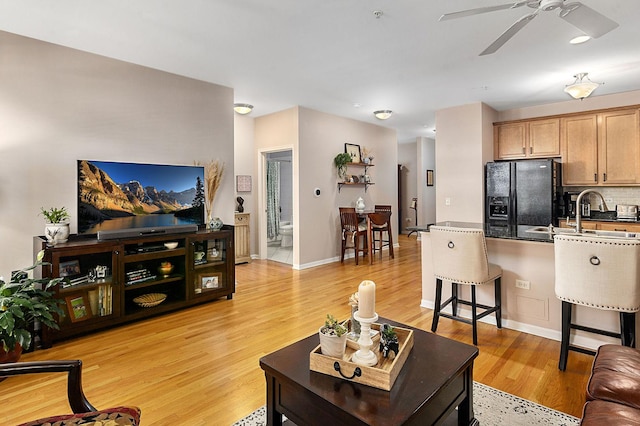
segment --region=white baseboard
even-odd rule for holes
[[[561,340],[561,331],[537,326],[507,319],[503,316],[502,321],[502,327],[530,334],[560,342]],[[577,334],[574,330],[571,337],[571,344],[577,346],[593,350],[604,344],[620,344],[620,340],[606,336],[596,335],[589,333],[589,335]],[[433,310],[435,301],[422,299],[420,306]],[[496,325],[495,316],[490,315],[479,320],[481,322]],[[459,310],[459,315],[471,319],[471,310],[461,307]]]

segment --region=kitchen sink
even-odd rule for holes
[[[524,231],[529,233],[548,234],[576,234],[575,229],[571,228],[563,228],[551,226],[541,226],[537,227],[533,227]]]
[[[571,228],[564,228],[549,226],[542,226],[538,227],[533,227],[525,231],[531,233],[554,235],[562,234],[577,235],[592,236],[612,238],[640,238],[640,234],[634,232],[620,231],[597,230],[587,229],[583,229],[581,233],[577,233],[575,229]]]

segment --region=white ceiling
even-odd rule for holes
[[[576,72],[588,72],[592,81],[605,82],[592,96],[640,89],[640,0],[585,0],[581,2],[621,25],[604,36],[581,45],[570,45],[568,41],[582,32],[557,16],[558,11],[542,12],[493,55],[477,56],[517,19],[533,11],[526,6],[453,20],[437,22],[442,13],[509,3],[504,0],[55,0],[0,0],[0,30],[30,37],[230,87],[235,89],[235,101],[254,104],[254,118],[297,105],[397,129],[400,143],[422,136],[433,137],[436,109],[482,101],[498,111],[571,99],[562,90]],[[383,123],[371,115],[377,109],[392,109],[395,115]],[[384,12],[379,19],[374,14],[375,10]]]

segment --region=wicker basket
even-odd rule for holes
[[[140,306],[145,308],[157,306],[161,303],[166,299],[167,295],[162,293],[148,293],[150,294],[145,294],[137,297],[132,300]]]

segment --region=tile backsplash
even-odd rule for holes
[[[563,191],[575,191],[579,192],[588,189],[593,189],[602,194],[607,204],[608,210],[615,210],[617,204],[623,204],[640,205],[640,187],[564,187]],[[600,200],[598,196],[593,195],[590,197],[591,209],[598,209]]]

